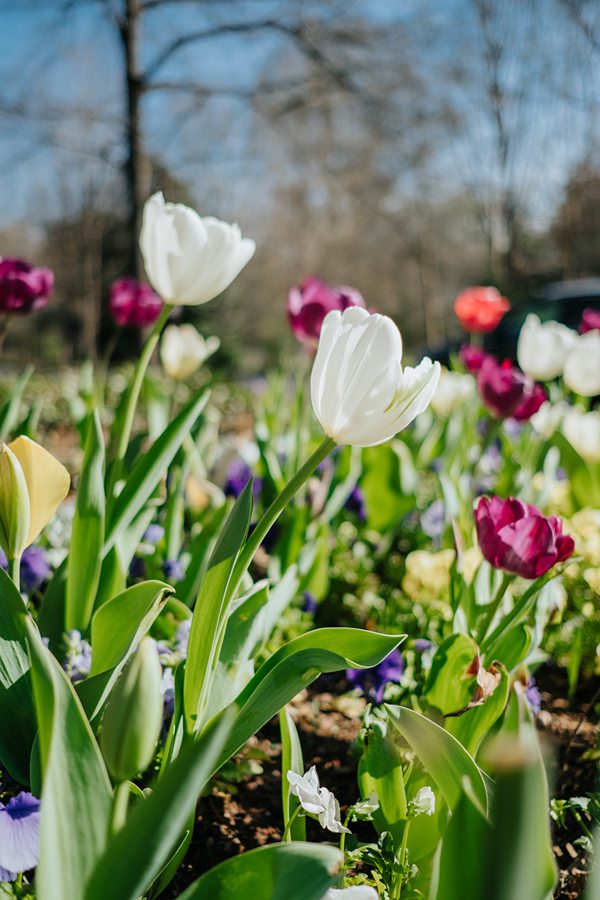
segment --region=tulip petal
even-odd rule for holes
[[[508,571],[526,578],[536,578],[548,571],[557,562],[557,555],[552,527],[544,516],[527,516],[500,529],[497,534],[498,540],[498,565]]]
[[[53,456],[37,443],[24,436],[21,436],[9,444],[9,448],[17,458],[22,468],[28,489],[30,520],[26,546],[32,543],[54,514],[59,505],[66,497],[70,488],[70,477],[66,468]]]

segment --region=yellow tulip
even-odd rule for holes
[[[0,450],[0,540],[9,559],[18,559],[26,547],[33,543],[69,492],[70,478],[68,471],[59,461],[41,446],[25,436],[20,436]]]

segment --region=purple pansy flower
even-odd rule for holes
[[[366,522],[366,505],[363,491],[357,483],[353,489],[348,498],[345,504],[345,508],[349,511],[355,513],[360,522]]]
[[[254,504],[257,504],[262,488],[262,479],[256,476],[245,462],[241,459],[234,459],[228,467],[226,483],[224,490],[226,496],[239,497],[250,478],[254,478],[252,487]]]
[[[64,638],[66,646],[67,655],[63,667],[69,676],[72,682],[76,682],[85,678],[89,675],[91,668],[91,661],[92,649],[90,644],[84,639],[83,639],[79,630],[73,629],[65,634]]]
[[[532,711],[536,716],[540,713],[541,709],[542,698],[534,677],[531,676],[528,683],[525,694],[527,700]]]
[[[20,575],[23,588],[27,593],[32,593],[40,587],[51,576],[51,569],[47,559],[46,551],[42,547],[32,545],[25,549],[21,558]]]
[[[413,649],[418,653],[423,653],[429,650],[434,646],[432,642],[427,639],[415,639],[413,643]]]
[[[165,533],[164,529],[161,525],[154,523],[147,528],[143,536],[143,541],[152,545],[156,546],[163,537]]]
[[[399,683],[404,671],[405,664],[404,659],[399,650],[395,649],[378,665],[369,669],[346,669],[346,678],[353,688],[359,688],[366,695],[377,703],[382,703],[385,688],[388,683]]]
[[[39,835],[40,801],[29,792],[21,792],[5,805],[0,802],[0,881],[14,881],[19,873],[32,869],[37,865],[39,853]]]
[[[314,614],[318,607],[318,602],[313,594],[309,591],[305,591],[303,594],[303,610],[310,614]]]
[[[166,560],[163,565],[163,571],[165,576],[169,581],[174,583],[179,582],[184,578],[185,570],[180,560],[174,559],[172,560]]]

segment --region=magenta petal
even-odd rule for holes
[[[489,501],[488,498],[481,498],[475,510],[475,518],[478,541],[484,558],[492,565],[496,566],[496,528],[491,513],[490,507],[493,502],[499,500],[493,496]]]
[[[564,536],[560,535],[556,540],[557,556],[557,562],[562,562],[569,558],[574,553],[575,545],[573,538],[569,535]]]
[[[508,571],[526,578],[536,578],[548,571],[555,563],[557,557],[553,531],[548,521],[542,517],[528,516],[499,530],[498,537],[501,542],[498,555],[498,562],[501,567]]]
[[[26,792],[22,792],[16,796],[12,798],[6,806],[0,803],[0,867],[11,873],[27,871],[37,865],[39,853],[39,835],[40,801],[31,794]]]

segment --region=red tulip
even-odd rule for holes
[[[507,298],[503,297],[495,287],[486,287],[476,286],[464,289],[457,297],[454,306],[455,313],[462,327],[468,332],[483,333],[491,331],[495,329],[504,315],[510,308],[510,304]]]
[[[16,258],[0,259],[0,312],[7,313],[25,314],[46,306],[52,294],[54,283],[54,274],[49,268],[35,267],[24,260]]]
[[[529,377],[506,361],[501,364],[494,357],[488,356],[482,362],[477,375],[477,384],[478,390],[485,404],[494,416],[501,419],[513,417],[521,421],[528,420],[540,407],[546,398],[544,389],[532,381]]]
[[[583,312],[581,321],[579,327],[579,332],[583,334],[593,330],[600,330],[600,310],[590,308],[586,308]]]
[[[475,511],[476,530],[480,547],[484,557],[492,566],[525,578],[534,579],[549,571],[557,562],[562,562],[571,556],[574,550],[574,542],[571,536],[562,534],[562,521],[556,516],[546,517],[534,506],[513,498],[503,499],[493,496],[480,499]]]
[[[291,289],[288,296],[288,315],[290,324],[295,337],[308,347],[316,348],[318,342],[323,321],[328,312],[332,310],[338,310],[342,311],[351,306],[365,307],[365,302],[362,296],[356,289],[346,286],[333,287],[319,279],[312,277],[306,279],[302,284]]]
[[[150,286],[141,283],[132,278],[123,278],[114,282],[111,288],[109,307],[114,320],[118,325],[139,328],[153,324],[160,314],[163,307],[163,302]]]

